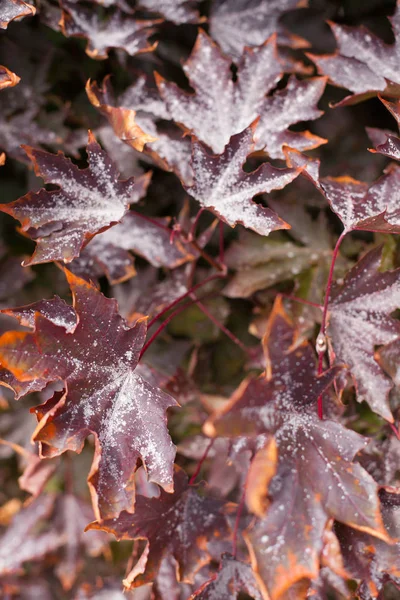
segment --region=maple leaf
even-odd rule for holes
[[[108,120],[117,136],[123,141],[135,149],[145,153],[162,169],[175,172],[184,183],[188,184],[192,182],[190,163],[190,156],[191,144],[189,139],[182,137],[182,132],[174,123],[164,123],[171,117],[164,102],[155,88],[150,88],[148,76],[140,76],[118,99],[114,99],[109,78],[105,77],[101,90],[95,82],[87,82],[86,91],[90,101]],[[157,123],[161,118],[164,122],[162,126]],[[147,133],[143,133],[143,128]]]
[[[391,23],[395,40],[394,44],[387,44],[380,38],[364,27],[350,27],[328,22],[335,36],[338,48],[335,54],[327,55],[318,55],[307,53],[308,57],[315,62],[320,72],[328,76],[333,84],[349,89],[354,94],[341,101],[339,105],[356,103],[375,95],[380,91],[382,92],[398,94],[400,81],[398,69],[398,64],[400,56],[398,38],[400,27],[400,17],[399,2],[393,16],[388,17]]]
[[[232,136],[222,155],[216,156],[210,155],[202,144],[194,140],[192,155],[192,164],[194,179],[193,185],[185,188],[191,195],[199,201],[202,207],[211,208],[215,214],[232,227],[240,223],[262,235],[267,235],[272,231],[278,229],[287,229],[288,225],[269,209],[250,201],[255,195],[284,187],[299,175],[299,171],[290,169],[277,169],[268,164],[263,164],[255,171],[247,174],[242,168],[248,156],[254,148],[253,139],[256,123],[250,127],[239,134]]]
[[[34,329],[35,325],[35,315],[37,313],[59,326],[64,327],[66,331],[72,332],[77,324],[76,314],[73,308],[57,296],[50,300],[44,300],[18,308],[2,309],[1,312],[17,319],[21,325]],[[48,382],[46,378],[36,378],[31,381],[20,381],[10,372],[3,368],[0,368],[0,384],[12,390],[15,395],[15,399],[19,399],[28,393],[44,390]]]
[[[228,530],[225,516],[223,512],[223,501],[207,496],[205,485],[189,486],[187,475],[180,467],[175,466],[174,485],[174,492],[170,495],[161,490],[159,497],[151,498],[137,495],[134,514],[123,511],[116,519],[90,524],[87,529],[102,529],[114,534],[118,540],[125,539],[146,540],[146,546],[138,561],[124,581],[125,588],[131,589],[153,581],[158,572],[163,557],[168,554],[175,558],[179,566],[178,579],[191,582],[196,571],[209,562],[211,557],[207,551],[207,543],[215,536],[221,537],[227,534]],[[164,527],[160,527],[160,523],[164,523]]]
[[[142,156],[139,152],[136,153],[132,147],[117,137],[111,126],[107,123],[95,129],[94,133],[97,138],[100,138],[102,145],[110,157],[116,165],[120,173],[121,177],[126,178],[133,176],[139,177],[145,173],[139,161]]]
[[[195,593],[191,595],[189,600],[237,600],[239,592],[244,592],[256,600],[262,600],[262,598],[252,570],[250,566],[238,560],[226,553],[222,558],[219,571],[212,579],[204,583]]]
[[[350,600],[350,592],[346,583],[351,577],[349,573],[345,570],[339,541],[334,530],[334,520],[330,519],[324,532],[323,547],[321,554],[321,568],[317,579],[313,581],[307,597],[316,600],[324,600],[331,596],[343,599]]]
[[[331,208],[343,223],[345,233],[355,230],[372,231],[387,233],[400,233],[400,210],[397,198],[397,191],[400,179],[400,165],[393,164],[386,169],[384,174],[370,186],[364,183],[347,176],[332,178],[328,177],[320,180],[321,190],[329,201]]]
[[[185,23],[198,23],[200,19],[197,8],[198,0],[161,0],[161,2],[156,0],[139,0],[139,6],[151,12],[159,13],[166,19],[178,25]]]
[[[58,532],[51,530],[35,535],[34,530],[40,522],[43,522],[49,515],[53,507],[55,498],[50,495],[43,495],[16,514],[10,526],[0,539],[0,573],[2,576],[22,571],[22,567],[25,562],[37,561],[42,559],[45,555],[55,551],[63,544],[62,536]]]
[[[372,600],[379,597],[386,583],[393,582],[398,590],[400,586],[400,542],[389,544],[366,533],[358,531],[339,525],[336,530],[341,546],[341,550],[346,568],[360,582],[357,591],[357,597],[363,600]],[[398,489],[388,487],[381,490],[380,494],[383,518],[386,526],[392,537],[398,539],[400,531],[400,501]]]
[[[11,457],[14,453],[13,444],[29,454],[32,452],[32,445],[30,440],[36,424],[34,416],[29,412],[30,404],[23,401],[20,403],[10,403],[5,411],[4,403],[1,411],[0,436],[5,442],[0,448],[0,458],[3,460]]]
[[[96,531],[91,531],[85,532],[85,527],[93,518],[93,511],[91,506],[76,496],[70,493],[61,495],[58,499],[54,511],[54,528],[64,537],[65,541],[61,550],[61,559],[55,569],[55,573],[62,583],[63,589],[67,591],[71,589],[75,582],[79,573],[84,565],[84,555],[85,553],[91,556],[98,556],[108,545],[108,536],[104,532]]]
[[[351,270],[346,276],[342,285],[337,287],[329,301],[327,334],[330,339],[331,362],[345,362],[348,366],[356,387],[358,401],[366,401],[373,410],[392,423],[393,419],[388,402],[388,394],[392,386],[390,381],[374,358],[374,346],[391,343],[400,336],[400,323],[389,316],[400,306],[400,270],[379,272],[382,248],[378,247],[368,252]]]
[[[265,98],[255,138],[257,149],[265,149],[271,158],[284,158],[283,146],[289,146],[300,151],[314,149],[328,141],[307,131],[291,131],[288,127],[302,121],[315,120],[324,113],[317,108],[317,104],[324,91],[327,79],[323,77],[308,78],[300,81],[293,76],[291,76],[286,87]]]
[[[116,135],[122,140],[138,151],[143,151],[145,144],[156,140],[156,138],[144,132],[136,121],[136,111],[128,108],[118,107],[111,106],[112,101],[110,97],[111,92],[109,89],[108,77],[103,83],[103,88],[99,89],[96,83],[88,80],[85,88],[89,99],[93,106],[97,108],[108,120]]]
[[[154,596],[154,600],[169,600],[174,599],[189,598],[198,581],[204,581],[204,571],[207,571],[208,576],[208,566],[205,566],[196,573],[194,579],[194,584],[184,583],[178,581],[178,564],[174,557],[170,555],[166,555],[161,561],[158,573],[151,588],[152,595]],[[132,594],[136,594],[134,590]],[[143,590],[147,588],[142,588]]]
[[[289,241],[283,240],[271,240],[245,231],[240,233],[239,239],[230,246],[225,256],[227,266],[237,271],[224,289],[224,295],[234,298],[238,297],[247,298],[257,291],[279,283],[294,277],[314,265],[325,262],[331,258],[331,249],[323,243],[318,244],[319,238],[316,245],[312,243],[308,246],[301,247]],[[296,227],[299,220],[304,214],[299,210],[297,214],[297,224],[295,219],[287,219]],[[314,237],[319,236],[315,229],[315,223],[310,218],[314,232]],[[276,208],[281,204],[277,201]]]
[[[20,80],[20,79],[16,74],[12,72],[4,66],[0,65],[0,90],[5,88],[8,87],[12,87],[18,84]]]
[[[77,325],[77,317],[74,308],[56,295],[52,300],[42,300],[22,307],[2,309],[0,312],[16,318],[22,326],[35,329],[35,316],[37,313],[57,326],[64,327],[68,333],[72,333]]]
[[[30,282],[34,279],[34,274],[30,268],[24,269],[21,265],[21,256],[13,256],[7,251],[6,247],[0,244],[0,300],[3,304],[13,302],[20,291]]]
[[[400,367],[398,359],[399,355],[400,347],[400,340],[398,339],[393,342],[383,347],[376,352],[375,357],[378,362],[384,370],[391,378],[396,386],[400,386]]]
[[[378,146],[371,152],[377,152],[395,160],[400,160],[400,138],[387,132],[382,132],[379,130],[374,130],[370,128],[368,133],[377,133],[383,137],[383,139],[378,141]],[[399,127],[400,125],[400,101],[396,100],[392,102],[384,99],[379,96],[379,98],[396,120]]]
[[[30,4],[26,3],[22,0],[0,0],[0,29],[6,29],[10,22],[14,21],[13,20],[22,18],[26,16],[33,16],[36,12],[36,8]]]
[[[132,178],[120,182],[115,166],[96,141],[90,131],[87,149],[89,164],[87,169],[81,170],[60,152],[56,155],[28,147],[24,149],[34,164],[36,171],[46,182],[58,185],[60,190],[50,191],[43,189],[36,193],[30,192],[14,202],[0,205],[0,210],[9,214],[21,222],[21,230],[36,241],[37,245],[32,258],[23,264],[27,265],[58,260],[69,262],[78,255],[83,246],[95,235],[121,220],[131,203],[141,198],[142,188],[141,182],[138,188]]]
[[[72,334],[37,313],[35,332],[8,332],[1,337],[1,364],[22,380],[65,381],[65,394],[59,393],[36,409],[39,422],[34,438],[41,443],[42,456],[55,456],[67,450],[81,451],[86,437],[91,433],[96,434],[96,451],[89,478],[96,518],[110,518],[124,509],[132,510],[135,496],[133,477],[139,458],[144,465],[150,481],[157,482],[169,492],[173,490],[172,469],[175,450],[167,431],[165,413],[167,408],[176,404],[170,396],[153,387],[134,372],[146,335],[146,319],[138,320],[130,329],[117,312],[115,300],[105,298],[94,286],[66,271],[73,296],[78,323]]]
[[[352,462],[355,455],[368,443],[365,438],[331,420],[320,420],[316,413],[316,400],[341,370],[328,371],[317,378],[314,352],[307,342],[296,345],[294,328],[282,308],[279,296],[270,317],[264,341],[267,363],[266,378],[246,380],[234,394],[230,402],[206,422],[205,431],[208,435],[245,436],[253,438],[261,434],[275,437],[278,453],[275,475],[271,478],[271,461],[265,461],[269,482],[267,491],[269,501],[265,516],[256,522],[244,535],[249,547],[258,582],[263,593],[274,600],[303,580],[316,578],[319,570],[319,555],[322,549],[323,533],[329,517],[334,518],[355,528],[383,539],[389,539],[380,516],[376,482],[360,465]],[[253,486],[254,494],[261,494],[260,499],[253,498],[253,505],[262,506],[267,492],[262,486]]]
[[[30,145],[30,144],[51,146],[62,141],[55,132],[38,124],[35,120],[38,116],[40,108],[36,103],[30,103],[30,96],[33,90],[22,81],[18,86],[18,92],[10,87],[2,91],[0,98],[0,145],[6,152],[8,156],[24,163],[30,163],[21,145]]]
[[[278,22],[283,13],[306,4],[300,0],[216,0],[212,5],[210,19],[210,26],[211,36],[217,41],[224,53],[236,59],[240,57],[245,47],[257,46],[262,44],[267,38],[280,29]]]
[[[155,44],[150,45],[147,38],[154,33],[152,27],[156,21],[139,21],[131,15],[127,15],[118,9],[113,10],[106,18],[101,18],[99,13],[90,8],[78,3],[63,0],[62,5],[63,10],[60,25],[65,36],[85,37],[88,41],[86,52],[90,57],[98,60],[107,59],[109,48],[122,48],[131,56],[145,52],[150,52],[155,48]]]
[[[152,317],[162,311],[168,305],[176,300],[189,290],[190,284],[190,275],[185,265],[167,274],[166,278],[161,281],[158,278],[157,272],[154,268],[150,267],[143,269],[139,269],[137,275],[132,279],[121,285],[114,286],[113,291],[121,310],[128,322],[134,322],[140,316],[146,315]]]
[[[22,458],[22,462],[24,466],[22,475],[18,479],[19,488],[26,491],[36,498],[42,493],[44,487],[55,472],[57,465],[56,461],[52,460],[43,460],[36,454],[14,442],[0,439],[0,444],[7,446]],[[30,428],[29,434],[33,430]]]
[[[207,472],[207,483],[210,489],[214,490],[222,497],[226,497],[238,484],[240,480],[240,476],[247,472],[249,463],[245,452],[240,452],[238,456],[233,457],[233,453],[232,449],[233,443],[231,439],[219,437],[215,439],[211,448],[209,448],[210,442],[209,438],[202,435],[197,435],[192,437],[188,437],[178,445],[178,453],[199,463],[207,450],[207,457],[209,464]],[[199,415],[199,425],[203,422],[202,415]],[[194,415],[190,415],[190,422],[193,423],[194,419]],[[246,463],[243,468],[244,461]]]
[[[171,244],[171,230],[166,227],[170,219],[149,219],[144,215],[130,211],[123,218],[119,224],[95,237],[85,248],[78,259],[71,264],[71,271],[85,278],[100,276],[105,272],[111,284],[122,282],[136,274],[133,264],[133,258],[127,250],[131,250],[146,259],[149,263],[156,267],[175,268],[195,258],[176,238]]]
[[[156,74],[156,82],[170,114],[175,121],[193,133],[216,153],[221,153],[231,137],[245,129],[259,116],[260,120],[256,134],[256,149],[264,148],[272,158],[284,158],[281,146],[285,144],[300,149],[311,149],[327,141],[308,132],[299,132],[287,131],[288,126],[301,121],[315,119],[323,113],[314,106],[325,89],[326,78],[312,78],[302,81],[290,78],[287,87],[271,96],[266,96],[275,86],[282,74],[282,67],[276,59],[276,45],[274,36],[262,45],[254,49],[246,48],[238,65],[237,81],[233,83],[230,61],[223,56],[218,47],[201,29],[190,57],[183,67],[195,94],[188,94]],[[218,114],[217,122],[205,117],[210,114]],[[206,79],[203,75],[204,71],[209,75]]]
[[[282,68],[277,59],[275,39],[274,37],[255,50],[246,49],[238,66],[238,80],[234,84],[230,67],[230,60],[223,56],[217,45],[200,29],[190,57],[184,66],[184,71],[196,94],[185,93],[173,83],[168,82],[157,74],[156,81],[169,113],[176,122],[182,124],[215,152],[222,152],[230,137],[248,127],[260,113],[265,95],[272,89],[282,76]],[[212,122],[205,118],[205,114],[219,114],[218,119]],[[209,77],[204,78],[205,71]]]

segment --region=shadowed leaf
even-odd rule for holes
[[[195,593],[191,595],[189,600],[237,600],[239,592],[245,592],[255,600],[263,600],[250,565],[237,560],[229,554],[223,555],[219,571],[212,579],[201,586]]]
[[[147,544],[138,561],[124,581],[125,588],[131,589],[152,581],[157,574],[163,557],[167,555],[173,556],[179,565],[178,580],[191,582],[196,571],[209,562],[210,556],[207,550],[207,542],[215,536],[220,538],[228,533],[226,520],[222,511],[224,502],[207,496],[205,485],[189,486],[187,476],[183,470],[175,466],[174,491],[171,495],[160,490],[160,497],[148,498],[137,496],[134,515],[123,511],[116,519],[90,524],[89,529],[103,529],[112,533],[119,539],[133,539],[146,540]]]

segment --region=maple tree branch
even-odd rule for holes
[[[203,258],[213,267],[214,267],[217,271],[226,273],[226,267],[215,260],[206,252],[201,247],[196,240],[193,240],[189,242],[201,256]]]
[[[137,211],[131,211],[136,215],[161,229],[162,229],[170,233],[171,229],[167,226],[148,216],[141,213],[135,212]]]
[[[326,327],[328,308],[333,280],[334,269],[340,246],[347,232],[345,229],[339,237],[334,248],[326,287],[320,331],[317,338],[318,366],[318,375],[321,375],[323,371],[323,360],[326,350]],[[321,394],[318,398],[317,412],[320,419],[323,419],[323,398]]]
[[[172,244],[173,242],[174,235],[179,234],[181,237],[183,242],[191,244],[198,253],[213,267],[217,270],[222,272],[226,270],[225,267],[211,257],[198,243],[193,237],[191,233],[187,234],[184,230],[180,229],[176,230],[172,229],[152,218],[146,215],[133,211],[141,218],[149,222],[161,229],[170,233],[170,240]],[[206,209],[201,209],[195,219],[195,224],[197,224],[197,220],[201,212]]]
[[[194,485],[196,479],[200,471],[202,466],[208,455],[208,454],[212,447],[214,443],[216,438],[212,438],[206,448],[198,463],[194,472],[189,481],[189,485]]]
[[[284,293],[280,293],[281,296],[288,299],[289,300],[303,304],[309,306],[323,310],[323,305],[316,303],[300,298],[299,297]]]
[[[198,299],[192,300],[180,306],[174,311],[165,319],[154,333],[150,338],[144,345],[139,356],[139,361],[143,355],[157,337],[169,323],[173,318],[182,312],[187,308],[194,304],[198,303]],[[209,297],[212,293],[206,293],[202,298],[202,300]],[[178,299],[179,303],[182,299],[182,296]]]
[[[214,316],[200,300],[197,301],[198,306],[203,313],[226,335],[229,339],[243,350],[247,355],[254,356],[254,351],[250,348],[249,348],[226,327]],[[196,300],[196,295],[192,292],[191,297]]]
[[[204,212],[205,208],[203,207],[199,209],[199,210],[195,217],[187,237],[188,241],[191,242],[195,239],[195,234],[198,222],[201,215]]]
[[[149,321],[148,326],[149,330],[155,322],[171,309],[178,304],[184,299],[189,296],[201,287],[214,280],[225,276],[226,272],[222,273],[218,272],[208,277],[201,282],[197,283],[186,292],[180,296],[164,308],[161,312],[156,315]]]
[[[400,440],[400,433],[399,431],[394,424],[389,422],[389,425],[394,433],[397,439]]]

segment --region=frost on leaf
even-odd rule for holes
[[[369,186],[365,183],[346,176],[335,178],[328,177],[320,180],[321,190],[329,202],[332,210],[341,220],[344,226],[345,232],[355,230],[372,231],[386,233],[400,233],[400,166],[392,163],[386,170],[383,176]]]
[[[388,344],[400,337],[400,323],[389,316],[400,306],[400,269],[383,273],[378,271],[381,260],[381,247],[377,247],[364,256],[351,270],[344,279],[343,285],[337,287],[331,297],[328,315],[329,325],[327,331],[330,341],[330,353],[332,362],[343,362],[347,364],[355,384],[358,401],[366,401],[373,411],[392,422],[393,418],[388,404],[388,394],[392,386],[390,379],[386,376],[374,357],[374,346]]]
[[[29,562],[42,560],[45,555],[55,551],[62,545],[63,541],[62,535],[53,529],[35,535],[38,524],[43,524],[50,514],[53,507],[55,498],[50,495],[43,495],[30,504],[15,515],[9,527],[0,539],[0,575],[3,577],[10,574],[21,572],[24,563]]]
[[[171,556],[178,562],[178,580],[192,582],[194,574],[204,565],[208,564],[211,558],[206,546],[215,538],[223,538],[228,532],[226,518],[223,512],[224,502],[208,496],[205,485],[189,486],[187,475],[180,467],[176,466],[174,477],[174,492],[170,495],[161,490],[159,497],[149,498],[137,495],[134,514],[123,511],[117,518],[89,525],[89,529],[103,529],[114,534],[118,540],[123,539],[146,540],[146,546],[138,561],[124,581],[125,588],[130,589],[152,582],[159,570],[162,559],[166,556]]]
[[[367,443],[367,439],[331,420],[320,420],[317,415],[316,406],[318,396],[328,387],[340,370],[329,370],[317,378],[314,352],[307,342],[295,343],[295,332],[278,299],[270,316],[264,341],[267,364],[266,378],[246,380],[234,394],[227,406],[210,418],[205,427],[206,433],[213,435],[232,436],[244,435],[251,439],[261,435],[274,436],[278,452],[276,471],[268,486],[269,505],[264,516],[255,523],[245,534],[261,589],[274,600],[302,580],[317,578],[319,570],[319,556],[323,546],[323,535],[328,519],[334,518],[350,526],[383,539],[388,538],[380,514],[376,483],[360,465],[352,462],[355,456]],[[268,462],[265,467],[270,471],[272,466]]]
[[[74,332],[77,322],[77,316],[74,308],[56,295],[52,300],[42,300],[22,307],[16,308],[2,309],[1,312],[17,319],[23,327],[35,328],[35,316],[37,312],[43,317],[50,321],[57,326],[64,327],[68,333]]]
[[[299,81],[296,77],[291,76],[286,87],[272,95],[266,97],[262,108],[260,120],[255,137],[257,150],[264,148],[271,158],[284,158],[283,146],[289,146],[300,151],[309,150],[326,143],[325,139],[306,131],[294,131],[287,129],[292,125],[308,120],[314,120],[320,117],[323,113],[317,108],[317,104],[324,91],[326,84],[326,77],[317,77]]]
[[[259,116],[260,120],[256,135],[256,149],[264,149],[273,158],[284,158],[281,146],[285,144],[301,150],[314,148],[327,141],[308,132],[296,132],[287,130],[289,126],[304,120],[312,120],[317,118],[323,113],[315,106],[325,88],[326,78],[320,77],[300,81],[293,77],[289,81],[287,87],[270,96],[266,96],[281,78],[283,68],[276,58],[276,49],[274,36],[262,45],[252,49],[245,49],[238,66],[237,82],[233,82],[230,67],[230,61],[223,56],[218,48],[205,33],[200,31],[191,56],[184,66],[184,70],[195,93],[189,94],[183,91],[174,84],[157,75],[157,83],[161,94],[173,119],[187,130],[192,132],[216,153],[221,153],[232,135],[239,133],[247,127]],[[209,119],[210,114],[215,115],[215,119]]]
[[[399,91],[400,78],[399,74],[400,46],[398,40],[400,29],[400,11],[398,5],[396,11],[389,19],[391,23],[395,40],[394,44],[387,44],[380,38],[364,27],[352,27],[329,23],[337,41],[338,49],[335,54],[329,55],[307,54],[317,65],[320,72],[328,76],[333,84],[349,89],[353,94],[339,104],[353,103],[361,101],[379,92],[393,93],[397,95]]]
[[[16,74],[12,72],[4,66],[0,65],[0,90],[5,88],[8,87],[12,87],[16,85],[17,85],[20,80],[20,79]]]
[[[9,214],[21,222],[21,230],[38,244],[31,259],[23,263],[27,265],[59,260],[69,262],[80,253],[83,246],[95,235],[121,220],[128,209],[130,203],[135,201],[135,184],[133,178],[124,181],[118,180],[118,172],[106,153],[99,145],[90,132],[87,150],[89,165],[87,169],[81,170],[60,152],[56,155],[27,147],[26,151],[34,165],[37,175],[42,177],[45,182],[59,186],[60,190],[50,191],[42,189],[38,192],[30,192],[14,202],[0,205],[0,210]]]
[[[85,37],[88,41],[86,52],[91,58],[100,59],[107,59],[109,48],[122,48],[131,56],[153,50],[155,46],[149,44],[148,37],[155,32],[150,28],[155,21],[139,21],[132,16],[124,13],[117,8],[113,10],[105,19],[101,18],[99,13],[92,7],[88,7],[68,0],[63,0],[62,4],[63,10],[61,22],[62,31],[66,36]]]
[[[198,0],[139,0],[138,4],[140,8],[144,8],[151,12],[157,13],[161,15],[167,20],[179,25],[185,23],[194,23],[199,22],[200,18],[197,10]]]
[[[112,284],[124,281],[135,275],[134,260],[131,254],[130,250],[146,259],[153,267],[165,267],[169,269],[173,269],[195,258],[180,242],[176,237],[171,244],[171,231],[167,227],[169,220],[165,218],[159,218],[149,219],[136,212],[131,211],[125,215],[120,223],[95,237],[85,248],[81,254],[71,265],[71,271],[85,278],[97,278],[105,273]]]
[[[184,70],[195,93],[191,94],[184,92],[174,84],[157,77],[158,86],[173,119],[192,132],[216,153],[222,152],[230,137],[246,128],[259,116],[260,120],[255,137],[257,149],[264,149],[273,158],[285,158],[281,148],[285,144],[301,150],[314,148],[327,141],[309,132],[288,131],[287,127],[301,121],[317,119],[323,113],[315,106],[325,89],[326,77],[316,77],[301,81],[293,77],[289,80],[287,87],[270,96],[266,96],[274,87],[281,77],[283,68],[276,58],[276,49],[274,36],[262,45],[252,49],[246,48],[238,65],[238,80],[233,82],[230,67],[230,61],[223,56],[218,48],[205,33],[200,32],[190,57],[184,66]],[[215,115],[216,119],[209,119],[210,114]]]
[[[252,199],[255,195],[284,187],[299,175],[299,171],[291,169],[277,169],[268,164],[263,164],[255,172],[247,173],[243,170],[243,166],[248,156],[254,149],[253,139],[256,123],[247,129],[231,138],[223,153],[217,156],[209,154],[204,146],[196,140],[193,141],[192,164],[194,179],[193,185],[185,188],[192,196],[198,200],[203,208],[210,208],[215,214],[232,227],[240,223],[262,235],[267,235],[272,231],[278,229],[285,229],[290,227],[271,210],[253,202]]]
[[[274,37],[256,49],[246,49],[238,66],[238,80],[234,84],[230,67],[230,60],[223,56],[218,47],[201,29],[189,59],[184,66],[184,71],[196,93],[190,94],[183,91],[173,83],[169,82],[158,76],[157,81],[160,92],[173,119],[195,134],[199,139],[217,153],[221,153],[231,136],[238,133],[250,125],[261,113],[266,94],[273,88],[282,76],[282,68],[277,59],[275,41]],[[210,114],[216,117],[210,119]]]
[[[172,473],[175,451],[166,426],[166,409],[176,404],[170,396],[149,384],[134,372],[146,337],[146,324],[144,319],[137,321],[130,329],[118,313],[115,300],[106,298],[93,286],[67,272],[67,276],[73,295],[78,324],[72,334],[37,313],[35,332],[9,332],[3,335],[0,344],[1,363],[19,379],[31,381],[43,377],[47,382],[61,380],[65,383],[65,394],[59,393],[36,409],[39,422],[34,438],[41,443],[42,456],[52,456],[60,454],[66,450],[81,451],[86,437],[91,433],[96,434],[96,451],[89,479],[95,512],[98,518],[111,518],[123,510],[132,510],[134,505],[134,474],[139,459],[144,464],[150,481],[156,482],[169,492],[173,489]]]
[[[6,29],[10,22],[16,19],[19,19],[26,16],[33,16],[36,12],[36,8],[30,4],[26,3],[22,0],[0,0],[0,29]]]
[[[229,554],[222,555],[220,568],[217,574],[210,580],[206,582],[191,596],[189,600],[237,600],[239,593],[244,592],[255,600],[263,600],[250,565],[237,560]]]
[[[212,5],[210,20],[210,26],[211,36],[218,42],[224,53],[236,59],[240,58],[245,47],[262,45],[266,39],[280,29],[279,20],[283,13],[305,4],[300,0],[216,0]]]

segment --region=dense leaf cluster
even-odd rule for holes
[[[400,140],[394,126],[400,124],[400,3],[375,0],[334,2],[326,0],[59,0],[0,0],[0,217],[0,596],[8,599],[259,600],[388,600],[400,597],[400,271]]]

